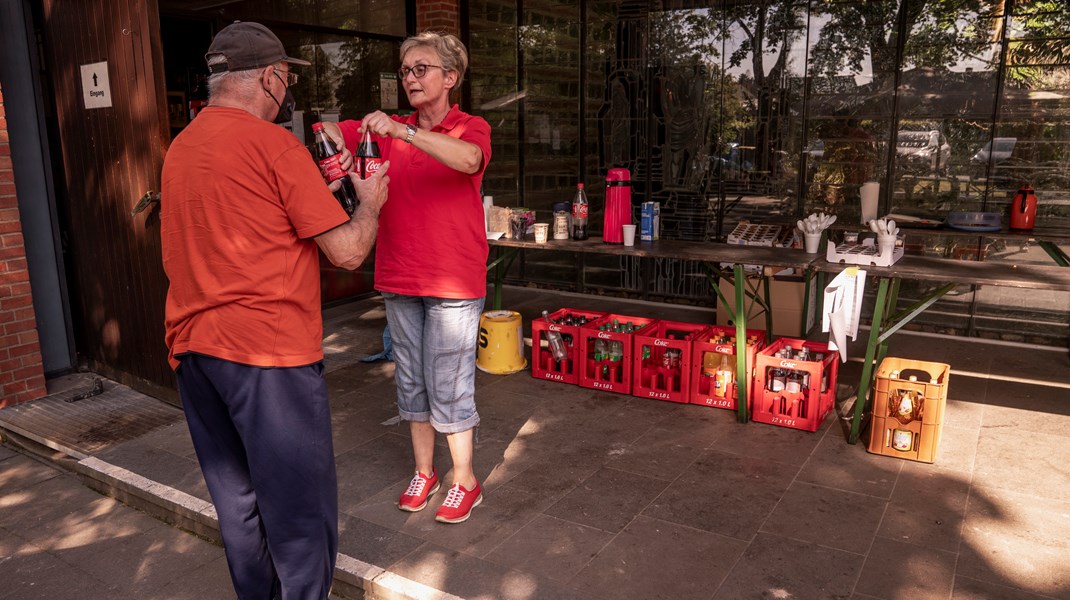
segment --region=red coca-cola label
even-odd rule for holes
[[[586,219],[588,216],[588,205],[584,204],[574,203],[572,207],[573,219]]]
[[[336,155],[317,161],[323,177],[327,183],[331,183],[345,176],[345,172],[340,165],[340,155]]]
[[[362,179],[366,179],[372,176],[381,168],[383,161],[381,158],[368,158],[364,157],[358,159],[360,163],[360,173]]]

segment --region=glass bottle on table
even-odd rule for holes
[[[583,183],[578,183],[576,194],[573,201],[572,208],[572,239],[579,241],[588,239],[588,225],[589,203],[585,192]]]

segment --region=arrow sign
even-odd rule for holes
[[[96,63],[81,65],[81,76],[84,105],[86,109],[105,108],[112,106],[112,96],[110,90],[108,64],[106,61]]]

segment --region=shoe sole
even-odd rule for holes
[[[450,519],[436,515],[435,520],[443,523],[454,524],[461,523],[469,519],[475,507],[481,504],[483,496],[481,492],[467,513],[463,516],[455,519]]]
[[[405,506],[399,503],[397,506],[399,510],[410,512],[417,512],[422,510],[426,507],[431,496],[439,490],[442,482],[438,482],[434,487],[427,495],[424,502],[420,505],[416,507]]]

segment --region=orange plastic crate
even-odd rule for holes
[[[934,462],[939,448],[946,405],[950,365],[891,357],[886,357],[877,370],[868,451],[872,453],[929,463]],[[911,374],[917,374],[915,382],[908,379]]]
[[[714,325],[696,335],[692,341],[691,378],[690,403],[733,410],[737,410],[738,386],[735,380],[737,373],[736,356],[735,327]],[[755,340],[747,343],[746,369],[748,386],[752,385],[756,353],[765,346],[765,331],[756,329],[746,331],[748,340]],[[720,365],[722,356],[727,356],[730,364],[732,380],[722,392],[718,389],[716,375],[710,376],[703,373],[708,371],[705,360],[711,354],[715,369]],[[730,342],[719,341],[726,337],[731,338]]]
[[[751,397],[751,414],[754,421],[812,432],[817,430],[834,406],[839,358],[838,353],[830,352],[827,344],[788,338],[779,338],[757,354]],[[815,352],[824,354],[823,359],[805,361],[774,356],[784,347],[791,347],[794,352],[806,347],[813,357]],[[784,387],[776,390],[776,370],[784,374]],[[793,382],[801,388],[795,392],[790,375],[798,375],[805,383]]]
[[[576,366],[577,356],[579,356],[579,325],[550,324],[541,316],[532,321],[532,377],[577,385],[579,372]],[[546,338],[547,330],[551,328],[561,333],[569,352],[569,357],[562,361],[555,361],[548,347],[543,348],[542,343]],[[569,308],[562,308],[550,314],[550,318],[555,321],[562,320],[569,316],[581,316],[595,321],[606,313]]]
[[[636,332],[634,341],[633,396],[685,403],[690,399],[691,362],[692,358],[691,338],[706,329],[708,325],[662,320],[657,320]]]
[[[644,327],[654,320],[649,318],[615,314],[610,313],[595,321],[585,324],[579,328],[579,352],[576,361],[581,367],[578,380],[579,386],[626,394],[630,394],[632,389],[633,334],[598,330],[600,326],[615,320],[621,323],[631,323],[640,328]],[[604,344],[617,343],[621,344],[621,361],[612,361],[605,357],[596,358],[596,349],[600,339]]]

